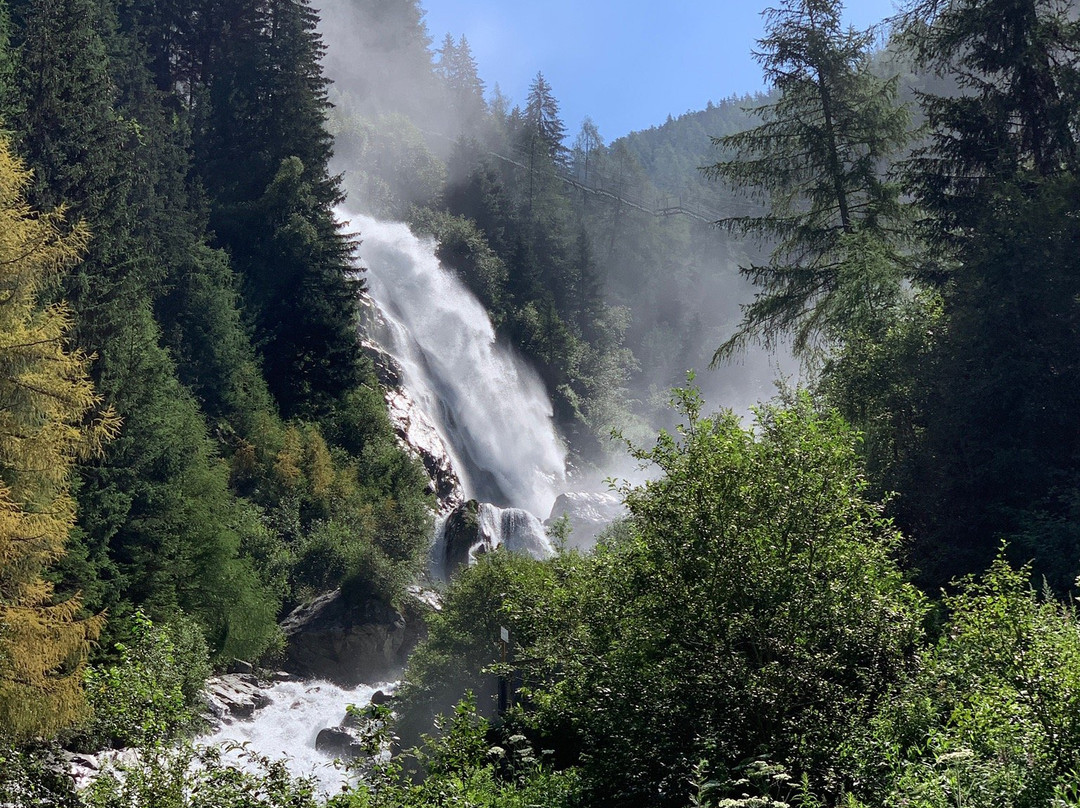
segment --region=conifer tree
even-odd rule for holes
[[[0,734],[17,739],[52,733],[79,718],[82,708],[81,670],[90,644],[101,628],[102,618],[79,619],[81,604],[77,597],[56,604],[51,587],[42,577],[46,567],[60,556],[75,520],[75,504],[68,485],[74,461],[95,452],[117,428],[117,420],[107,411],[89,421],[88,416],[101,404],[87,376],[89,360],[85,353],[69,350],[63,342],[71,327],[71,315],[64,305],[39,306],[39,297],[58,271],[71,265],[85,248],[88,232],[80,224],[61,237],[63,210],[35,215],[24,200],[30,175],[12,155],[6,139],[0,139],[0,313],[0,627]]]
[[[324,48],[317,30],[317,15],[306,0],[266,0],[256,3],[234,3],[231,14],[218,17],[219,27],[208,32],[210,59],[203,71],[205,102],[194,110],[196,163],[211,200],[210,224],[220,246],[227,249],[243,279],[244,299],[253,314],[268,384],[285,416],[324,413],[332,400],[358,384],[359,341],[356,333],[358,280],[351,263],[349,239],[339,232],[333,209],[342,199],[339,178],[328,174],[333,142],[326,127],[327,85],[320,63]]]
[[[960,92],[921,97],[930,129],[930,142],[910,160],[907,174],[918,202],[928,211],[927,236],[938,248],[922,276],[941,297],[942,322],[935,330],[933,353],[917,369],[914,385],[926,399],[912,471],[898,488],[900,515],[908,530],[921,538],[918,559],[931,586],[989,563],[1005,535],[1018,562],[1035,559],[1035,571],[1060,591],[1072,586],[1078,571],[1077,503],[1080,499],[1080,434],[1073,423],[1080,404],[1080,330],[1077,201],[1080,197],[1080,143],[1077,112],[1080,107],[1080,29],[1073,4],[1058,0],[962,0],[920,3],[905,35],[926,68],[954,80]]]
[[[590,168],[595,174],[597,161],[603,153],[605,144],[594,121],[588,115],[584,120],[578,135],[574,143],[572,155],[575,175],[588,185],[590,180]]]
[[[215,651],[240,656],[259,653],[272,636],[275,603],[240,550],[248,518],[243,505],[228,489],[227,470],[217,457],[196,402],[179,381],[153,312],[171,265],[160,254],[164,243],[178,244],[162,223],[169,219],[162,201],[170,184],[162,176],[178,170],[162,114],[154,115],[155,93],[133,77],[140,70],[119,56],[131,50],[119,35],[111,7],[86,0],[44,0],[15,6],[20,56],[19,85],[26,109],[15,121],[21,147],[35,173],[32,199],[39,203],[65,199],[94,232],[83,262],[66,277],[63,292],[75,313],[75,343],[97,356],[91,371],[100,394],[124,419],[123,429],[103,455],[80,466],[80,528],[62,565],[63,586],[81,589],[88,605],[120,617],[139,604],[156,620],[183,609],[198,619]]]
[[[438,73],[443,78],[449,97],[450,108],[453,118],[451,135],[462,134],[475,137],[485,116],[484,85],[479,77],[477,64],[467,40],[463,34],[456,43],[448,33],[439,51]]]
[[[894,236],[904,215],[897,187],[883,179],[882,166],[907,138],[907,114],[896,102],[896,80],[880,81],[869,72],[870,34],[842,28],[839,0],[787,0],[778,8],[766,11],[767,33],[755,55],[769,84],[780,94],[776,102],[754,110],[762,122],[757,128],[712,140],[729,158],[705,168],[706,176],[722,179],[768,205],[766,213],[722,220],[719,224],[736,232],[754,235],[773,248],[769,263],[744,267],[743,271],[762,291],[744,310],[743,322],[734,336],[718,350],[714,362],[743,347],[749,339],[763,339],[767,345],[784,336],[793,336],[796,351],[807,352],[820,340],[831,341],[841,338],[854,316],[889,299],[898,287],[899,256]],[[867,251],[869,238],[885,255],[885,260],[857,269],[851,259]]]
[[[527,152],[531,157],[535,149],[538,154],[546,154],[547,158],[557,165],[562,166],[566,160],[566,149],[563,143],[565,136],[565,126],[560,116],[559,106],[550,85],[541,72],[537,74],[530,86],[524,113],[525,135]]]

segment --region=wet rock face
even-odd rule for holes
[[[296,608],[281,625],[287,643],[285,668],[291,673],[307,678],[326,679],[346,688],[386,678],[400,670],[409,654],[422,637],[423,629],[420,604],[414,604],[403,614],[375,596],[350,599],[336,589]]]
[[[544,524],[549,527],[564,515],[568,518],[571,532],[566,544],[570,548],[584,550],[591,549],[597,536],[613,522],[626,516],[626,509],[619,497],[610,493],[569,492],[559,495],[554,504],[550,515]]]
[[[460,568],[474,562],[476,555],[485,552],[491,548],[484,545],[480,536],[478,511],[479,503],[475,500],[469,500],[453,510],[447,518],[443,529],[444,541],[444,549],[443,562],[445,575],[449,577]]]
[[[422,462],[430,480],[429,490],[438,500],[440,513],[446,513],[464,503],[463,487],[454,467],[447,447],[435,425],[415,403],[404,386],[404,372],[397,360],[373,341],[364,340],[363,346],[366,353],[372,358],[378,378],[382,386],[391,424],[402,447]]]
[[[445,445],[435,426],[415,404],[403,388],[385,388],[385,395],[390,421],[403,446],[421,461],[430,479],[429,489],[438,500],[440,513],[446,513],[464,502],[463,489]]]

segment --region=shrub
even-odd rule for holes
[[[210,672],[206,642],[197,624],[183,613],[178,613],[171,622],[155,625],[141,611],[133,617],[131,642],[116,645],[120,660],[113,664],[91,667],[86,674],[86,689],[93,713],[79,740],[79,745],[92,748],[142,746],[167,741],[193,728],[197,720],[199,696]]]

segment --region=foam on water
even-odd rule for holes
[[[238,720],[223,726],[216,732],[198,739],[199,743],[224,747],[241,744],[258,755],[273,759],[285,759],[290,772],[296,777],[314,777],[325,794],[335,793],[350,780],[348,772],[331,757],[315,750],[315,739],[321,729],[340,725],[348,705],[365,706],[369,704],[373,693],[379,690],[390,692],[396,686],[392,683],[359,686],[353,689],[344,689],[324,681],[280,682],[263,691],[271,700],[270,705],[256,712],[252,720]],[[258,769],[235,751],[226,756],[229,760],[253,771]]]

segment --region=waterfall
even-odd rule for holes
[[[339,212],[361,235],[360,259],[366,268],[369,292],[381,316],[374,336],[398,363],[409,398],[438,431],[467,497],[478,500],[476,550],[485,552],[501,545],[512,551],[547,559],[554,551],[536,514],[547,515],[565,478],[565,450],[554,428],[552,406],[539,376],[497,338],[484,307],[436,257],[434,241],[417,239],[405,225]],[[253,720],[230,723],[200,741],[229,747],[240,743],[269,758],[285,757],[292,774],[316,777],[325,793],[336,791],[349,776],[314,747],[319,730],[339,724],[347,704],[367,704],[376,687],[363,686],[348,692],[326,682],[278,683],[266,691],[272,704],[256,712]]]
[[[366,216],[342,214],[361,235],[360,258],[366,269],[369,292],[387,322],[387,333],[379,336],[404,369],[405,383],[417,404],[438,428],[451,451],[467,497],[547,515],[565,473],[565,450],[553,426],[551,403],[541,380],[510,348],[498,340],[484,307],[453,273],[439,264],[432,239],[418,239],[405,224],[383,222]]]
[[[492,548],[502,546],[514,553],[540,559],[550,558],[555,552],[543,525],[537,517],[527,511],[516,508],[501,508],[485,503],[481,503],[478,510],[479,531],[481,538]]]
[[[446,582],[459,565],[475,563],[478,557],[502,547],[511,552],[541,560],[549,559],[555,555],[555,549],[542,522],[533,514],[521,508],[502,508],[482,501],[477,507],[475,528],[460,532],[460,523],[451,529],[455,515],[438,520],[429,559],[429,574],[435,580]]]

